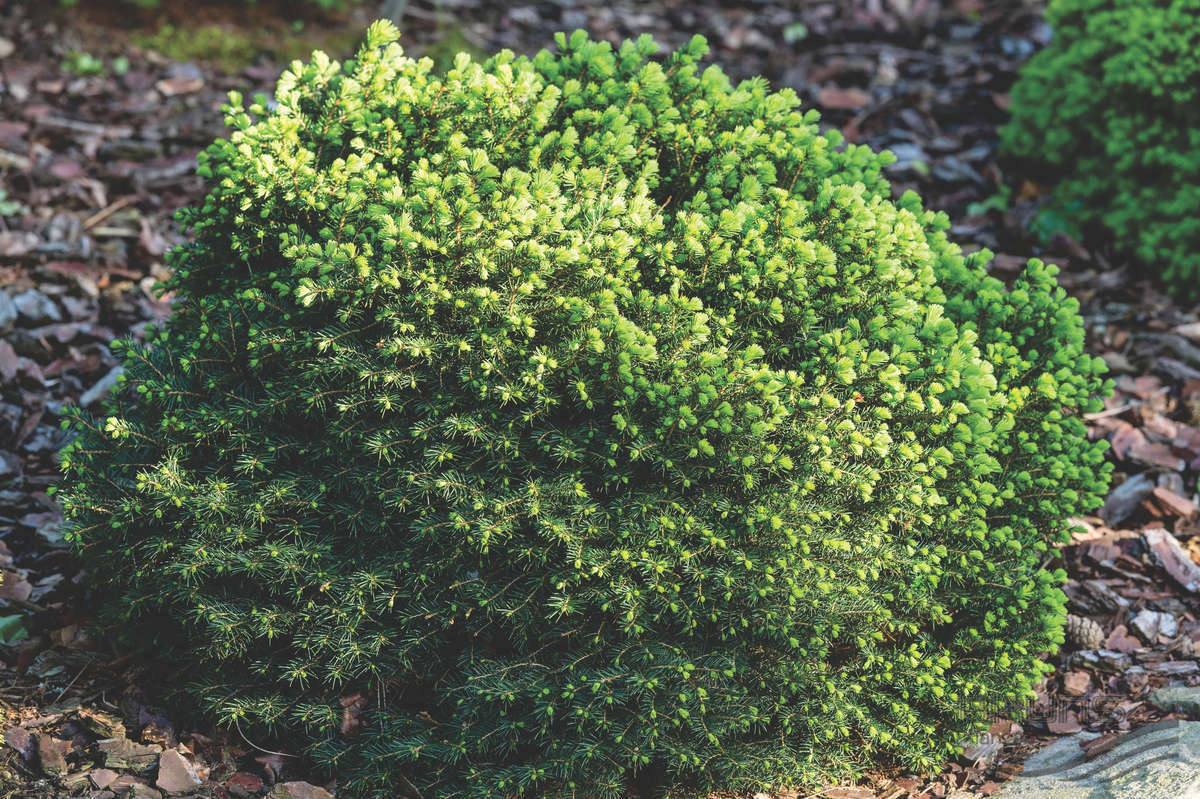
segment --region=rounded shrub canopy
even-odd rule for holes
[[[1200,295],[1200,55],[1200,0],[1051,0],[1046,16],[1054,31],[1053,42],[1026,65],[1013,89],[1013,120],[1004,131],[1004,147],[1057,180],[1053,208],[1072,224],[1107,229],[1122,250],[1136,255],[1159,272],[1177,294],[1192,298]]]
[[[350,795],[423,793],[435,797],[620,797],[631,783],[734,789],[806,783],[853,772],[884,756],[918,768],[935,764],[999,708],[1024,702],[1062,632],[1062,574],[1040,568],[1068,516],[1096,506],[1108,474],[1078,415],[1099,403],[1101,361],[1085,355],[1077,304],[1054,285],[1055,269],[1032,260],[1010,291],[984,272],[988,253],[965,257],[912,193],[893,203],[879,171],[891,158],[820,133],[791,90],[772,93],[760,78],[734,86],[716,66],[701,70],[702,38],[658,63],[648,37],[613,49],[578,32],[530,60],[504,52],[480,65],[462,55],[443,78],[401,53],[393,26],[377,22],[356,58],[341,66],[320,53],[281,77],[275,107],[230,105],[231,135],[200,158],[213,189],[202,207],[183,214],[196,242],[173,252],[175,316],[143,346],[126,346],[127,385],[65,454],[75,538],[116,611],[171,658],[200,658],[192,691],[221,719],[251,734],[304,740]]]

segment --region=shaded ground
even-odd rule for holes
[[[1049,38],[1035,4],[882,0],[806,4],[802,12],[780,2],[736,3],[615,0],[601,5],[566,0],[500,8],[480,0],[446,0],[439,6],[411,0],[403,22],[410,50],[439,56],[452,46],[529,52],[551,44],[553,30],[581,28],[614,40],[648,31],[669,47],[701,32],[735,78],[763,73],[777,86],[791,86],[853,140],[896,152],[900,161],[888,170],[898,193],[912,187],[954,219],[953,236],[969,248],[988,247],[999,253],[992,268],[1003,278],[1034,253],[1065,266],[1063,282],[1084,306],[1092,351],[1106,358],[1119,392],[1090,422],[1093,434],[1111,439],[1119,480],[1105,509],[1062,551],[1072,611],[1080,616],[1075,643],[1054,659],[1058,669],[1023,722],[997,719],[991,735],[932,779],[883,770],[861,786],[824,790],[822,797],[901,799],[988,796],[1046,741],[1082,728],[1114,736],[1165,715],[1144,700],[1150,690],[1171,680],[1200,683],[1194,643],[1200,640],[1200,535],[1194,502],[1200,463],[1200,314],[1171,301],[1100,242],[1077,242],[1059,234],[1046,243],[1031,231],[1053,233],[1053,219],[1036,214],[1045,192],[1033,176],[1007,172],[995,157],[996,126],[1004,121],[1015,69]],[[197,151],[222,132],[218,108],[228,90],[269,91],[280,65],[233,48],[221,50],[220,65],[174,60],[133,45],[150,41],[174,51],[178,42],[124,7],[102,5],[84,14],[56,15],[41,2],[0,2],[0,362],[0,730],[8,730],[0,764],[0,797],[199,795],[243,797],[286,789],[296,796],[323,796],[300,759],[267,751],[233,731],[195,730],[150,702],[162,680],[187,680],[187,663],[175,675],[146,675],[136,655],[84,635],[90,602],[74,560],[61,541],[60,518],[48,490],[56,481],[56,451],[65,442],[56,415],[65,403],[94,404],[117,376],[108,341],[133,335],[168,311],[151,287],[164,273],[163,252],[179,240],[170,214],[204,192],[191,168]],[[232,32],[266,24],[274,59],[315,41],[337,51],[366,23],[363,13],[311,17],[278,28],[279,2],[266,2],[249,16],[223,5],[167,0],[165,18]]]

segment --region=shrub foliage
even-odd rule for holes
[[[530,60],[504,52],[479,65],[462,55],[442,78],[402,54],[391,25],[378,22],[355,59],[341,66],[319,54],[281,77],[274,111],[231,100],[231,139],[210,146],[199,166],[213,188],[203,206],[182,214],[196,241],[173,252],[175,315],[142,346],[124,346],[128,381],[99,420],[76,414],[83,434],[64,456],[73,534],[114,614],[173,658],[195,658],[193,694],[246,735],[297,737],[357,795],[418,789],[437,797],[618,797],[631,782],[740,789],[824,779],[886,755],[917,767],[933,765],[1000,706],[1024,701],[1062,633],[1061,573],[1040,568],[1068,516],[1095,506],[1108,474],[1078,415],[1103,391],[1100,362],[1084,354],[1077,305],[1055,286],[1055,269],[1032,260],[1010,291],[984,272],[988,253],[964,256],[912,193],[893,203],[880,172],[890,157],[821,134],[794,94],[701,68],[702,38],[658,63],[648,37],[613,49],[578,32]]]
[[[1052,0],[1046,15],[1055,32],[1051,44],[1028,63],[1013,90],[1013,119],[1003,133],[1006,150],[1046,170],[1056,183],[1055,209],[1078,226],[1106,229],[1121,248],[1150,264],[1177,292],[1190,297],[1200,292],[1200,0]]]

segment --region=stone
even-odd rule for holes
[[[116,737],[102,740],[97,743],[97,750],[104,755],[104,767],[122,770],[130,770],[140,773],[154,767],[162,750],[160,746],[138,744],[124,737]]]
[[[1148,610],[1142,610],[1130,620],[1130,625],[1143,641],[1151,645],[1157,642],[1160,635],[1172,639],[1178,632],[1178,626],[1175,618],[1170,614],[1158,611]]]
[[[1200,719],[1200,686],[1171,685],[1156,689],[1149,697],[1149,701],[1157,707],[1165,711],[1178,711],[1194,719]]]
[[[306,782],[295,781],[277,784],[269,795],[269,799],[334,799],[334,795],[323,788]]]
[[[170,749],[163,752],[159,760],[159,767],[155,784],[157,788],[168,794],[183,793],[192,790],[202,783],[195,766],[176,749]]]
[[[1005,785],[994,795],[995,799],[1155,799],[1185,799],[1200,797],[1200,758],[1192,752],[1200,752],[1200,722],[1163,721],[1120,736],[1115,745],[1090,759],[1081,745],[1097,738],[1098,734],[1083,732],[1060,739],[1027,760],[1022,774]]]

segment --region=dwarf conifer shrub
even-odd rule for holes
[[[770,92],[761,78],[733,86],[716,66],[701,70],[702,39],[658,62],[647,37],[614,49],[579,32],[529,61],[504,52],[479,65],[462,56],[442,78],[401,53],[392,25],[377,23],[357,57],[343,66],[319,54],[281,77],[274,111],[231,101],[232,136],[209,147],[199,166],[213,188],[203,206],[183,214],[196,240],[172,253],[176,313],[144,346],[126,346],[127,382],[100,419],[76,415],[83,434],[64,456],[73,534],[114,614],[190,670],[195,697],[253,740],[302,740],[351,795],[463,797],[620,797],[631,783],[738,789],[825,779],[888,756],[918,768],[933,765],[999,707],[1023,702],[1062,635],[1062,574],[1040,568],[1068,516],[1095,506],[1108,474],[1079,417],[1103,390],[1100,361],[1085,355],[1078,307],[1054,284],[1055,269],[1032,260],[1010,291],[985,273],[986,253],[964,256],[912,193],[893,203],[880,171],[890,158],[821,134],[792,91]]]
[[[1056,210],[1079,227],[1107,230],[1121,248],[1148,263],[1182,296],[1200,295],[1200,0],[1052,0],[1046,15],[1055,32],[1051,44],[1028,62],[1013,90],[1013,119],[1004,131],[1004,146],[1056,183],[1054,203]]]

